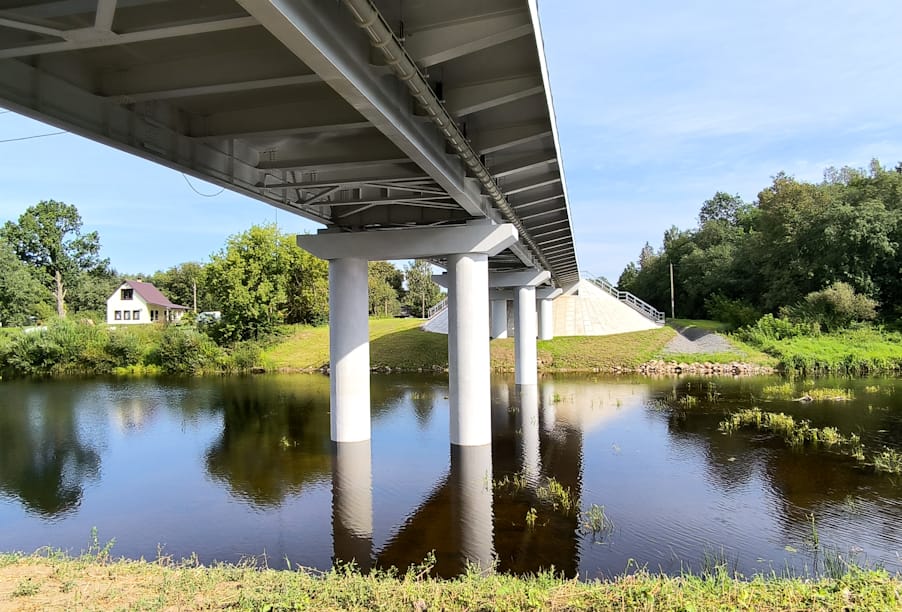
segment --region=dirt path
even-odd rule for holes
[[[675,328],[678,333],[662,350],[663,354],[732,353],[739,353],[721,334],[693,326]]]

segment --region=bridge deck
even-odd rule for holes
[[[550,270],[557,285],[568,286],[578,281],[578,269],[535,0],[362,0],[206,0],[0,0],[0,105],[251,196],[288,211],[349,231],[455,224],[484,217],[517,225],[521,242],[490,260],[493,270],[534,266]],[[400,52],[377,41],[380,24],[387,27]],[[375,21],[360,12],[374,8],[382,15]],[[404,70],[405,59],[416,63],[416,75]],[[422,95],[414,95],[421,80],[428,88]]]

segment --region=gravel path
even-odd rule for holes
[[[677,328],[678,335],[669,342],[662,350],[662,354],[724,353],[739,353],[722,335],[696,327],[688,327],[686,328]]]

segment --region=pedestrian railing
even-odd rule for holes
[[[604,291],[648,318],[658,324],[663,324],[665,320],[664,312],[657,310],[649,304],[632,294],[626,291],[621,291],[602,278],[589,276],[588,280]]]

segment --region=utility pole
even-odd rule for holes
[[[671,306],[671,318],[675,318],[675,309],[674,286],[673,265],[671,261],[669,265],[670,277],[670,284]]]
[[[192,281],[193,293],[193,308],[195,315],[197,312],[197,290],[196,281]]]

